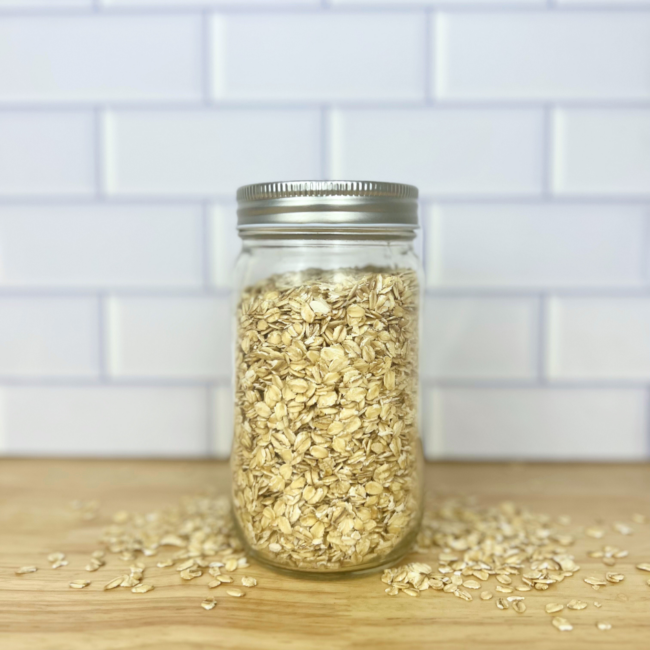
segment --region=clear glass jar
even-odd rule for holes
[[[417,188],[391,183],[333,181],[276,183],[248,186],[239,189],[238,229],[244,243],[235,272],[235,412],[232,456],[234,517],[242,540],[250,555],[273,568],[318,577],[378,570],[404,555],[418,532],[422,508],[422,459],[418,422],[418,349],[422,272],[412,246],[417,223]]]

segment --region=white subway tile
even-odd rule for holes
[[[203,283],[201,214],[199,207],[167,205],[89,205],[32,206],[0,206],[0,286],[123,287],[146,286],[161,287],[182,287],[199,286]]]
[[[430,446],[441,455],[454,458],[484,458],[499,459],[515,458],[560,460],[587,459],[615,461],[645,458],[648,450],[647,429],[647,391],[640,389],[513,389],[481,389],[459,388],[438,390],[433,405],[433,422],[426,434],[431,438]]]
[[[423,354],[422,373],[424,378],[439,379],[532,379],[536,372],[538,317],[537,301],[533,299],[497,298],[427,297],[425,305],[424,333],[422,342]]]
[[[650,380],[650,297],[626,297],[618,296],[609,298],[599,297],[555,298],[549,301],[548,324],[548,373],[551,378],[563,380],[585,379],[608,380]]]
[[[0,10],[5,8],[18,9],[39,9],[37,8],[54,9],[83,8],[89,8],[93,5],[93,0],[0,0]]]
[[[94,190],[93,131],[93,119],[91,113],[71,112],[8,111],[0,113],[0,195],[89,194]]]
[[[236,260],[241,250],[241,241],[237,232],[237,223],[236,208],[234,204],[226,205],[213,205],[210,210],[209,219],[209,238],[211,283],[215,286],[223,288],[229,288],[233,286],[233,273]]]
[[[107,120],[107,185],[109,193],[118,194],[196,195],[217,194],[233,195],[238,186],[248,183],[295,178],[320,178],[320,118],[317,110],[241,110],[141,111],[111,113]]]
[[[99,329],[97,300],[89,298],[14,297],[0,297],[0,375],[6,376],[33,377],[64,376],[86,377],[97,376],[99,372]]]
[[[425,97],[425,25],[420,16],[410,13],[344,13],[298,13],[294,14],[233,14],[213,17],[213,50],[212,54],[213,94],[217,99],[250,100],[308,100],[323,101],[356,100],[417,100]]]
[[[234,430],[234,420],[233,416],[234,412],[234,399],[231,387],[223,385],[212,390],[212,421],[211,452],[215,457],[227,459],[230,455]]]
[[[579,7],[587,5],[588,6],[601,5],[607,7],[620,7],[625,8],[650,4],[650,0],[554,0],[560,5],[572,6],[574,5]]]
[[[441,15],[435,19],[437,24],[434,78],[437,96],[447,99],[567,99],[646,99],[650,97],[650,77],[647,72],[650,61],[650,17],[642,14],[536,12],[476,13],[455,12]]]
[[[207,450],[208,415],[206,389],[202,387],[94,387],[5,387],[2,391],[3,411],[1,415],[7,452],[16,454],[85,456],[89,455],[162,457],[204,455]]]
[[[556,111],[554,123],[554,160],[553,187],[556,192],[562,194],[650,194],[650,110],[644,109],[591,110],[587,109],[565,109]]]
[[[530,6],[535,5],[542,6],[546,5],[546,0],[329,0],[329,4],[334,6],[338,5],[343,6],[377,6],[388,5],[394,7],[399,7],[403,6],[409,8],[420,6],[475,6],[482,5],[502,7],[506,5],[522,6],[520,5]]]
[[[115,297],[110,299],[107,317],[109,366],[111,374],[116,377],[213,378],[227,378],[231,372],[231,319],[229,298],[188,296],[182,297]]]
[[[244,3],[240,0],[99,0],[105,7],[127,7],[131,8],[144,7],[176,7],[189,8],[200,7],[237,7]],[[282,8],[288,6],[313,7],[321,5],[321,0],[245,0],[245,6],[259,6],[267,9],[272,8]]]
[[[594,287],[638,286],[643,283],[644,241],[650,217],[645,207],[632,205],[570,205],[522,204],[445,204],[432,206],[426,222],[427,242],[427,267],[429,284],[433,286],[518,287]]]
[[[477,109],[338,110],[332,115],[331,178],[367,178],[412,183],[418,186],[423,194],[487,194],[510,193],[515,195],[540,194],[542,181],[542,116],[539,110]]]
[[[155,15],[146,16],[66,15],[13,17],[0,20],[0,101],[122,101],[197,100],[201,95],[201,67],[200,52],[201,25],[199,17],[178,15],[171,16]]]

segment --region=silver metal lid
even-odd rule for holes
[[[412,185],[367,181],[290,181],[254,184],[241,187],[237,190],[238,212],[238,229],[242,235],[247,231],[284,232],[347,232],[354,231],[373,232],[402,231],[402,236],[411,237],[418,226],[418,189]]]

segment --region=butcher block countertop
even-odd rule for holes
[[[129,589],[101,590],[105,583],[122,572],[125,565],[117,556],[107,555],[107,565],[92,574],[84,570],[91,552],[99,547],[96,541],[116,510],[151,512],[211,486],[227,493],[230,479],[227,464],[214,461],[51,460],[4,459],[0,461],[0,649],[5,650],[45,650],[220,649],[309,650],[425,648],[440,649],[496,648],[561,650],[650,648],[650,574],[635,569],[636,564],[650,561],[650,523],[632,523],[635,512],[650,517],[650,465],[440,463],[427,465],[427,489],[434,500],[457,495],[476,495],[480,503],[495,504],[507,500],[554,517],[570,515],[568,530],[597,525],[608,530],[602,539],[582,537],[570,548],[582,568],[575,576],[545,591],[525,592],[527,610],[522,614],[497,609],[494,600],[482,601],[475,590],[472,603],[432,589],[417,597],[388,597],[378,575],[346,580],[317,582],[278,575],[253,563],[244,573],[257,579],[259,586],[248,590],[245,598],[230,598],[220,589],[207,590],[208,574],[190,582],[181,581],[176,572],[155,567],[156,558],[146,558],[146,578],[156,589],[146,594],[133,594]],[[549,602],[567,603],[571,598],[588,602],[586,610],[560,612],[574,625],[572,632],[559,632],[543,608]],[[607,544],[630,551],[612,569],[586,554]],[[603,575],[606,570],[625,574],[625,581],[594,591],[582,578]],[[72,500],[97,500],[100,505],[97,518],[85,521],[69,506]],[[70,565],[53,570],[45,558],[54,551],[65,552]],[[635,531],[625,536],[611,528],[613,522],[627,522]],[[214,596],[219,605],[209,612],[199,607],[202,599]],[[435,555],[413,554],[408,559],[429,562],[436,568]],[[40,568],[34,573],[15,575],[15,569],[29,564]],[[92,580],[86,589],[70,589],[70,580]],[[611,622],[612,630],[599,631],[596,622]],[[599,610],[593,606],[594,599],[603,603]]]

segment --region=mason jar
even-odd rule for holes
[[[235,271],[235,304],[234,435],[231,460],[233,477],[232,510],[242,541],[251,557],[278,570],[323,576],[379,570],[405,554],[417,534],[422,512],[422,459],[418,421],[418,354],[422,272],[412,244],[418,227],[417,188],[404,184],[357,181],[268,182],[238,189],[238,229],[243,245]]]

